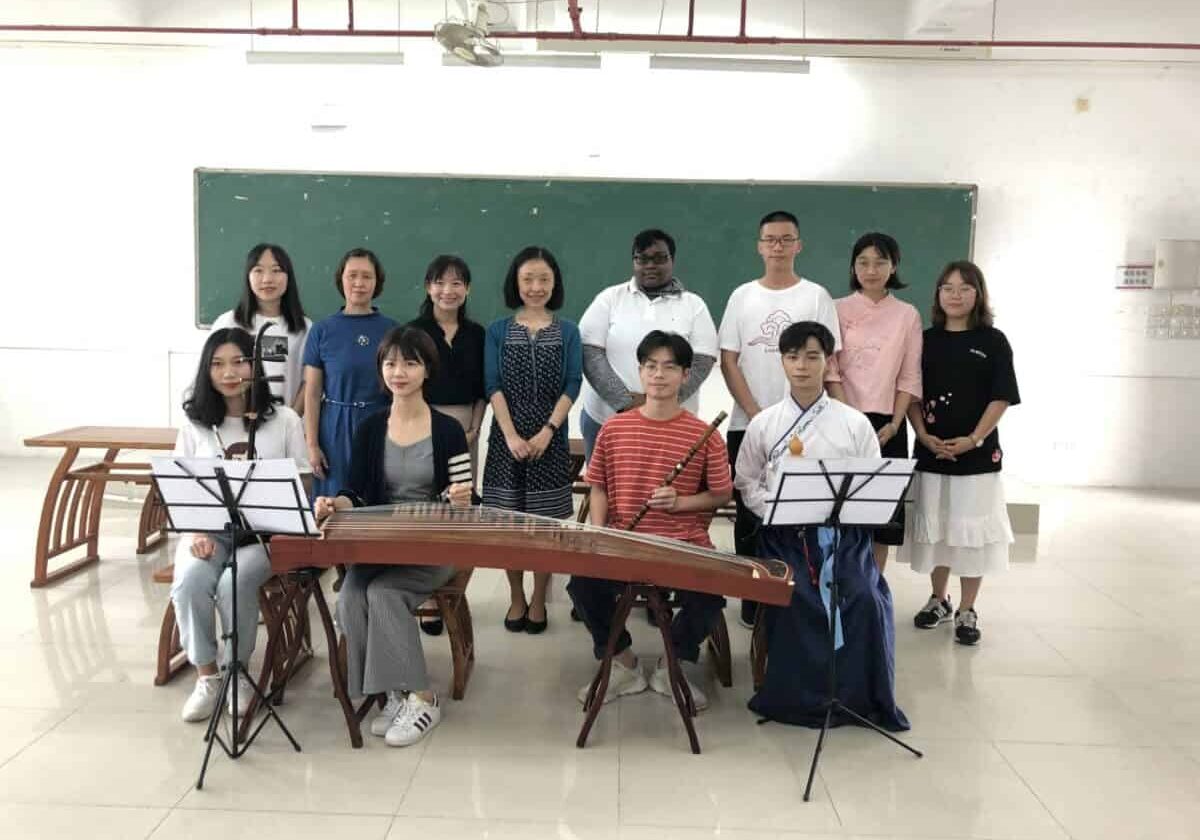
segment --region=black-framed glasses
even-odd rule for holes
[[[656,253],[658,254],[633,254],[633,261],[639,265],[666,265],[671,259],[668,254]]]
[[[778,245],[787,246],[795,245],[800,239],[795,236],[764,236],[759,239],[759,242],[769,247],[774,247]]]

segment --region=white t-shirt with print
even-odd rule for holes
[[[274,413],[259,426],[255,438],[256,455],[260,459],[293,459],[299,473],[311,473],[312,469],[308,459],[302,418],[288,406],[276,406]],[[248,442],[248,432],[242,417],[226,417],[217,430],[188,421],[180,428],[174,451],[177,456],[192,458],[227,458],[227,450]]]
[[[841,347],[840,330],[835,306],[832,298],[825,288],[802,277],[798,283],[785,289],[769,289],[756,280],[742,284],[731,294],[720,325],[720,349],[739,353],[738,365],[757,404],[763,409],[778,402],[788,393],[787,380],[782,368],[778,348],[778,337],[788,325],[801,321],[816,321],[826,325],[835,340],[835,351]],[[735,401],[728,431],[743,431],[749,422],[746,414]]]
[[[283,317],[268,317],[256,312],[250,334],[255,337],[264,324],[272,325],[264,336],[263,345],[264,354],[281,354],[286,356],[286,362],[264,362],[264,371],[267,376],[284,375],[284,382],[270,382],[271,392],[278,397],[282,397],[287,405],[291,405],[303,382],[303,351],[312,321],[305,316],[303,332],[287,333],[287,323]],[[210,332],[224,328],[241,328],[234,318],[234,311],[230,310],[219,316],[212,325]]]
[[[651,299],[637,287],[636,280],[631,278],[628,282],[605,288],[591,303],[580,320],[579,327],[582,344],[605,349],[610,366],[630,392],[642,391],[635,348],[647,334],[655,329],[679,334],[689,342],[694,353],[718,358],[717,331],[706,303],[700,296],[686,290],[679,294],[665,294]],[[617,411],[605,401],[585,379],[581,391],[582,408],[596,423],[602,423]],[[682,406],[693,413],[698,413],[700,395],[697,391]]]

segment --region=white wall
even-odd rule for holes
[[[1156,238],[1200,238],[1200,170],[1194,162],[1200,143],[1200,66],[901,62],[815,60],[809,77],[600,71],[442,69],[409,46],[410,67],[246,66],[238,50],[55,48],[0,48],[0,145],[7,166],[0,198],[0,371],[0,454],[17,453],[22,437],[77,423],[165,424],[190,356],[201,338],[193,325],[193,167],[620,177],[862,181],[973,182],[981,186],[975,254],[992,282],[999,323],[1014,344],[1025,403],[1004,422],[1009,469],[1020,478],[1036,482],[1200,486],[1200,449],[1189,446],[1200,403],[1200,344],[1153,345],[1117,315],[1136,292],[1111,291],[1114,264],[1151,259]],[[313,134],[307,120],[323,101],[343,105],[352,125],[340,134]],[[633,103],[662,113],[661,136],[629,123]],[[729,403],[715,380],[704,391],[706,415]],[[818,278],[837,290],[842,278]]]

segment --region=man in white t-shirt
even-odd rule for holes
[[[803,248],[797,218],[785,210],[768,213],[759,223],[758,251],[764,262],[764,276],[738,286],[730,296],[720,325],[720,368],[735,403],[727,433],[730,464],[735,464],[748,421],[764,408],[779,402],[788,394],[788,383],[779,359],[778,336],[792,323],[812,320],[826,325],[840,350],[840,329],[833,299],[825,288],[794,273],[794,260]],[[736,492],[735,549],[738,555],[757,556],[754,540],[757,523],[753,513],[743,504],[740,492]],[[757,604],[743,600],[740,623],[752,627]],[[842,400],[840,383],[828,383],[829,395]]]
[[[682,336],[694,350],[689,378],[679,394],[683,408],[698,414],[698,390],[716,363],[718,350],[717,331],[705,301],[700,296],[686,290],[674,274],[676,242],[663,230],[652,229],[639,232],[633,240],[633,275],[629,281],[604,289],[587,308],[579,323],[584,357],[584,381],[581,391],[581,430],[589,460],[601,425],[615,413],[644,404],[645,396],[641,391],[636,347],[648,333],[656,329]]]

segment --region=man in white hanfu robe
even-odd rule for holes
[[[880,458],[878,437],[866,415],[826,394],[823,384],[827,361],[834,348],[833,335],[819,322],[796,322],[783,331],[779,340],[780,358],[791,389],[782,401],[763,410],[750,421],[737,459],[735,484],[745,503],[761,521],[770,489],[786,455],[818,458]],[[828,690],[829,619],[819,586],[831,546],[814,527],[776,526],[758,528],[759,556],[781,559],[791,564],[796,584],[789,607],[766,607],[762,619],[768,653],[768,667],[763,685],[750,701],[749,709],[771,720],[814,727],[822,726]],[[891,593],[874,560],[872,529],[842,527],[834,568],[840,591],[840,645],[837,650],[838,699],[850,709],[879,726],[896,732],[910,728],[907,719],[894,701],[894,632]],[[854,722],[850,717],[834,715],[832,725]]]

